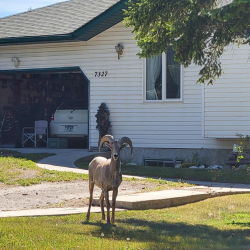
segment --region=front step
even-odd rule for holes
[[[121,208],[132,210],[141,210],[154,209],[158,209],[176,206],[183,205],[194,202],[200,201],[206,199],[211,195],[204,193],[194,191],[174,190],[166,190],[162,191],[153,192],[145,193],[139,193],[126,195],[118,196],[116,202],[116,207]],[[95,198],[94,197],[92,205],[99,205],[99,199]],[[110,205],[112,198],[110,196]]]
[[[228,188],[213,188],[211,187],[209,192],[198,191],[185,189],[186,190],[165,190],[153,192],[144,193],[140,193],[117,196],[116,205],[117,208],[121,208],[125,209],[136,210],[159,209],[171,207],[183,205],[200,201],[210,198],[227,195],[234,194],[250,193],[250,189]],[[99,198],[94,198],[92,204],[99,206]],[[110,195],[110,205],[112,198]]]

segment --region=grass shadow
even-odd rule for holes
[[[112,233],[114,234],[116,239],[121,240],[128,237],[131,241],[142,242],[150,244],[155,244],[157,241],[158,248],[155,249],[187,249],[184,247],[188,245],[188,249],[238,249],[239,245],[250,244],[249,240],[250,230],[220,230],[215,227],[206,225],[199,224],[194,225],[182,223],[171,223],[164,221],[152,221],[141,219],[116,219],[117,225],[107,225],[106,222],[100,222],[96,223],[86,222],[90,225],[94,225],[100,227],[99,233],[101,232],[112,237]],[[97,231],[89,232],[94,235]]]

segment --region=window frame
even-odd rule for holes
[[[157,103],[162,102],[182,102],[183,100],[183,66],[184,65],[180,64],[180,98],[167,98],[166,95],[166,83],[167,71],[166,73],[167,56],[165,52],[163,52],[162,55],[162,99],[160,100],[147,100],[146,97],[146,58],[143,59],[143,102]]]

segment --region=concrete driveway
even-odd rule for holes
[[[65,171],[69,171],[83,173],[87,173],[87,170],[85,170],[77,169],[74,163],[77,160],[83,157],[88,157],[89,161],[91,161],[91,159],[97,155],[100,155],[107,156],[107,153],[103,152],[90,152],[86,149],[61,149],[41,148],[13,148],[13,150],[23,153],[53,153],[56,155],[50,156],[40,161],[37,165],[40,167],[45,168],[50,170]]]

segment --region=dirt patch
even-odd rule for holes
[[[12,186],[0,184],[0,197],[1,201],[0,206],[0,211],[11,211],[28,209],[60,207],[83,207],[88,205],[88,199],[89,195],[88,186],[88,181],[84,181],[63,182],[51,183],[47,182],[40,184],[25,187],[21,186]],[[123,181],[119,189],[119,195],[135,193],[141,192],[146,190],[148,191],[153,190],[159,186],[159,184],[151,183],[146,184],[142,181],[139,180],[135,181]],[[95,187],[94,193],[94,197],[99,197],[101,192],[99,188]]]

